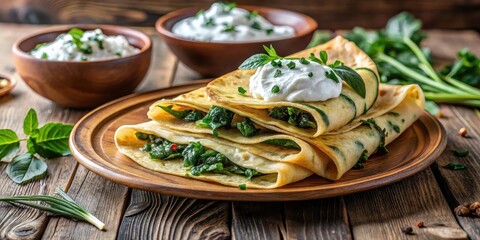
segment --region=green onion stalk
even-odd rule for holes
[[[426,99],[438,102],[461,104],[476,107],[480,107],[480,90],[450,77],[440,78],[434,70],[417,45],[408,38],[403,38],[405,44],[412,50],[419,60],[420,64],[419,68],[423,70],[429,77],[428,77],[417,72],[404,65],[397,60],[383,53],[379,53],[375,56],[377,60],[387,63],[395,68],[413,81],[421,85],[424,90],[428,90],[425,94]]]
[[[105,230],[105,224],[93,215],[83,208],[78,205],[75,201],[62,190],[57,187],[56,192],[62,199],[51,196],[42,195],[34,196],[27,196],[5,197],[0,197],[0,201],[6,202],[14,204],[20,204],[41,210],[54,214],[82,221],[86,221],[101,230]],[[38,201],[44,202],[50,206],[45,205],[34,203]]]

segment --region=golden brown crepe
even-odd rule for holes
[[[154,134],[175,143],[186,144],[196,140],[206,147],[220,152],[233,162],[242,167],[254,169],[266,175],[253,177],[249,182],[244,176],[215,174],[209,173],[191,177],[198,179],[217,182],[225,185],[236,186],[242,184],[256,188],[276,188],[305,178],[313,173],[332,180],[337,180],[357,163],[361,157],[369,156],[395,139],[423,114],[424,96],[418,85],[394,86],[379,84],[377,70],[374,62],[356,46],[339,36],[326,44],[294,54],[292,57],[305,57],[325,49],[332,61],[339,60],[357,71],[363,78],[367,90],[365,99],[344,83],[340,97],[321,102],[268,102],[238,93],[238,86],[249,90],[249,78],[256,70],[238,70],[225,75],[213,81],[205,88],[201,88],[174,98],[161,100],[151,105],[147,116],[154,121],[135,125],[121,126],[114,137],[119,151],[128,156],[141,165],[152,170],[182,176],[189,173],[189,169],[184,167],[181,159],[171,160],[151,160],[147,153],[139,149],[144,143],[135,136],[136,131]],[[233,122],[242,121],[249,117],[260,130],[259,134],[247,138],[233,127],[228,129],[222,128],[217,130],[218,136],[212,136],[212,129],[197,126],[195,122],[189,122],[175,117],[158,106],[171,107],[175,110],[196,110],[205,113],[213,106],[220,106],[235,113]],[[317,125],[316,129],[303,129],[273,118],[268,115],[269,109],[280,106],[290,106],[306,111],[314,117]]]
[[[292,151],[288,149],[283,149],[270,145],[260,146],[263,151],[252,150],[252,146],[243,144],[235,143],[222,139],[216,139],[212,136],[206,134],[188,133],[184,133],[169,129],[164,128],[156,122],[152,121],[135,125],[126,125],[121,127],[116,131],[115,138],[115,142],[119,151],[144,167],[156,171],[181,176],[186,176],[197,179],[216,182],[222,184],[236,187],[242,184],[249,188],[275,188],[304,179],[312,174],[312,172],[295,164],[288,163],[289,160],[297,158],[302,159],[310,159],[315,152],[310,145],[297,139],[297,143],[303,146],[301,151]],[[146,142],[137,138],[135,132],[141,132],[155,135],[174,143],[181,144],[188,144],[191,142],[199,142],[205,147],[221,153],[226,156],[229,160],[242,167],[254,169],[264,175],[254,177],[248,181],[245,176],[234,174],[228,175],[212,173],[205,173],[198,176],[191,175],[189,169],[183,166],[183,159],[159,160],[154,160],[150,159],[149,154],[140,149]],[[261,156],[267,156],[278,161],[271,161]]]
[[[314,146],[314,153],[313,158],[293,158],[288,161],[297,164],[323,177],[334,180],[338,179],[355,165],[364,151],[369,155],[375,152],[382,139],[382,133],[368,125],[361,125],[366,119],[373,119],[380,129],[385,129],[387,134],[385,144],[392,142],[422,114],[424,102],[423,94],[418,85],[395,86],[380,84],[380,96],[376,104],[366,115],[354,120],[351,124],[344,127],[335,132],[325,134],[315,138],[299,137]],[[210,108],[212,103],[208,101],[202,88],[170,100],[161,100],[153,104],[150,108],[148,115],[151,119],[157,121],[161,126],[178,131],[194,133],[212,134],[212,129],[199,127],[193,122],[189,122],[176,118],[157,106],[173,106],[177,110],[195,109],[205,112]],[[263,127],[260,134],[249,137],[244,137],[235,129],[218,129],[218,137],[230,140],[231,142],[252,145],[249,151],[258,154],[265,148],[264,141],[274,139],[286,139],[294,141],[299,139],[290,135],[277,133]],[[242,121],[243,119],[237,115],[233,121]],[[263,157],[274,161],[279,161],[267,155]],[[307,148],[303,146],[302,150]]]
[[[378,90],[379,80],[376,66],[372,59],[352,42],[351,42],[340,36],[322,45],[299,52],[289,57],[307,57],[312,53],[317,54],[324,49],[328,54],[330,61],[340,60],[347,66],[352,68],[363,78],[366,88],[366,97],[363,98],[344,82],[340,97],[318,102],[289,102],[285,101],[269,102],[253,98],[249,93],[243,94],[238,94],[238,87],[249,89],[249,78],[254,74],[256,70],[237,70],[220,77],[209,83],[207,87],[207,94],[215,104],[235,112],[243,116],[250,118],[258,124],[276,131],[305,137],[316,137],[330,131],[341,127],[368,111],[375,101],[378,95]],[[317,128],[301,128],[280,120],[270,117],[268,110],[280,106],[287,106],[294,107],[309,112],[315,120]]]

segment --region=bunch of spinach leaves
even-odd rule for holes
[[[421,31],[421,21],[414,18],[411,14],[404,12],[391,18],[387,23],[383,30],[372,32],[368,32],[358,26],[343,36],[354,42],[371,57],[378,64],[381,81],[390,84],[408,84],[415,83],[420,85],[424,91],[426,99],[430,101],[426,106],[429,111],[438,111],[438,106],[433,102],[438,102],[453,103],[476,107],[480,107],[480,89],[478,89],[480,82],[480,59],[466,49],[462,50],[458,53],[459,59],[452,64],[445,67],[438,72],[433,69],[432,64],[432,60],[429,49],[420,47],[422,41],[427,37]]]

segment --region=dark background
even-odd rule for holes
[[[308,14],[317,20],[320,29],[349,29],[355,26],[360,26],[368,28],[379,28],[384,26],[387,19],[400,11],[409,11],[422,20],[425,28],[448,29],[472,29],[480,31],[480,0],[341,0],[306,0],[302,1],[288,0],[271,0],[267,1],[255,0],[237,0],[237,4],[261,5],[288,9]],[[96,23],[122,25],[153,26],[156,19],[167,12],[181,8],[195,6],[206,6],[214,2],[210,0],[113,0],[0,0],[0,22],[8,22],[38,24]]]

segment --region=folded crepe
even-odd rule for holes
[[[224,185],[237,186],[241,184],[255,188],[276,188],[305,178],[314,173],[327,179],[336,180],[352,168],[377,151],[385,151],[385,146],[395,139],[412,124],[423,112],[424,99],[422,91],[417,85],[395,86],[379,84],[377,70],[373,61],[352,43],[340,37],[325,44],[293,55],[291,57],[308,57],[310,53],[325,50],[333,61],[338,59],[361,75],[366,85],[366,97],[362,98],[349,86],[344,84],[340,97],[321,102],[268,102],[238,93],[238,87],[249,89],[249,78],[256,70],[238,70],[223,76],[213,81],[205,88],[201,88],[174,98],[161,100],[151,105],[147,116],[154,121],[136,125],[122,126],[116,131],[115,140],[119,151],[126,155],[144,167],[160,172],[217,182]],[[148,134],[184,146],[197,143],[228,158],[225,166],[241,169],[240,173],[224,171],[219,168],[199,174],[193,167],[210,167],[202,165],[192,167],[186,164],[188,153],[179,153],[170,159],[152,159],[146,147],[149,142],[138,137],[137,133]],[[308,129],[300,128],[270,117],[269,110],[276,107],[292,107],[305,111],[313,117],[316,122],[316,128]],[[233,125],[228,124],[212,131],[212,125],[207,124],[201,119],[213,109],[231,110],[218,113],[232,115],[231,123],[238,123]],[[256,134],[248,136],[240,132],[241,123],[250,123]],[[246,179],[247,172],[255,173]]]
[[[309,138],[304,136],[296,137],[290,135],[278,133],[259,125],[255,126],[261,130],[259,134],[248,137],[243,136],[236,128],[217,129],[218,137],[214,140],[226,139],[233,143],[246,144],[251,146],[248,151],[260,155],[264,151],[266,142],[275,143],[298,143],[297,151],[309,151],[314,153],[308,157],[302,154],[295,158],[289,158],[287,162],[296,164],[313,172],[320,176],[333,180],[337,180],[357,163],[360,158],[370,156],[379,148],[391,142],[395,139],[417,119],[422,115],[424,103],[423,93],[418,85],[396,86],[380,84],[380,95],[374,107],[366,114],[335,132],[329,133],[316,137]],[[194,122],[178,118],[163,110],[170,109],[177,111],[191,111],[196,110],[205,113],[216,103],[208,100],[205,93],[205,88],[201,88],[179,96],[171,100],[164,99],[152,104],[148,113],[149,118],[157,122],[163,127],[188,134],[212,134],[212,129],[200,127]],[[244,121],[243,112],[236,112],[233,122]],[[266,158],[272,161],[283,161],[271,157],[267,154]],[[306,147],[299,138],[311,144]]]
[[[170,129],[166,129],[156,122],[152,121],[134,125],[126,125],[121,127],[116,131],[115,138],[115,142],[119,151],[144,167],[156,171],[181,176],[186,176],[197,179],[215,182],[225,185],[233,186],[237,187],[243,184],[249,188],[275,188],[304,179],[312,174],[312,172],[296,164],[288,163],[292,159],[312,159],[315,152],[309,144],[297,139],[295,141],[302,150],[294,150],[286,148],[281,148],[274,145],[266,144],[256,146],[234,143],[224,139],[217,139],[210,135],[206,134],[186,133],[177,131]],[[208,172],[196,175],[192,173],[191,168],[184,166],[184,159],[180,156],[169,159],[152,159],[147,151],[141,148],[148,142],[137,137],[137,133],[147,134],[151,134],[166,140],[176,145],[187,145],[191,143],[198,143],[207,149],[213,150],[224,155],[232,163],[245,169],[253,169],[258,172],[258,176],[254,176],[249,180],[243,175],[232,173],[224,173]],[[259,147],[263,151],[258,151]],[[275,161],[268,160],[273,158]]]
[[[332,63],[338,60],[342,61],[345,65],[353,69],[361,76],[365,83],[366,91],[366,96],[363,98],[344,82],[340,97],[318,102],[291,102],[285,101],[269,102],[254,98],[249,93],[243,94],[238,94],[238,88],[249,89],[249,78],[255,73],[256,69],[248,70],[237,70],[220,77],[209,83],[207,87],[207,94],[217,105],[235,112],[242,116],[249,117],[255,122],[276,131],[306,137],[316,137],[330,131],[341,127],[348,123],[357,117],[366,113],[373,105],[378,96],[379,80],[376,66],[372,59],[352,42],[351,42],[339,36],[322,45],[299,52],[290,56],[297,58],[303,57],[307,58],[312,53],[317,54],[321,51],[326,51]],[[290,124],[284,121],[273,118],[269,116],[269,110],[274,107],[293,107],[307,112],[312,116],[316,123],[316,128],[301,128]]]

